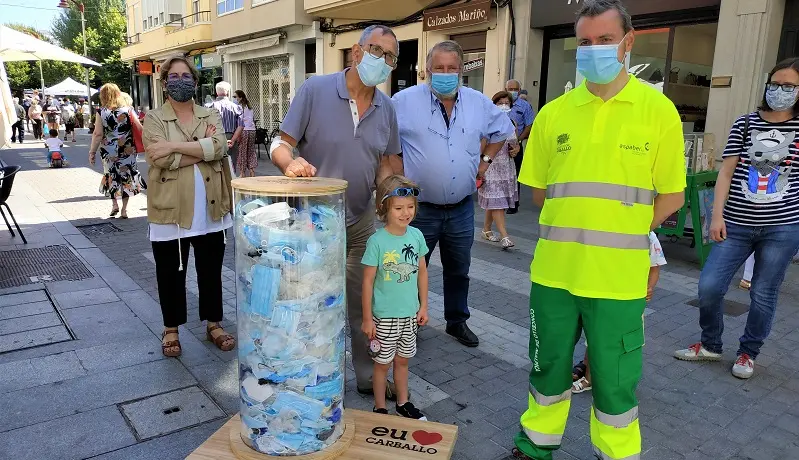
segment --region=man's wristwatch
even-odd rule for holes
[[[493,160],[490,156],[486,155],[482,155],[481,158],[482,161],[488,164],[490,164],[494,161]]]

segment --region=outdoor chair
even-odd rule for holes
[[[10,195],[14,179],[14,175],[22,168],[19,166],[6,166],[1,168],[0,169],[0,212],[12,236],[15,237],[15,234],[3,210],[3,205],[7,209],[10,216],[25,245],[27,241],[16,220],[7,202]]]

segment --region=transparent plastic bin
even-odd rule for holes
[[[345,374],[345,288],[346,260],[345,181],[321,178],[258,177],[233,179],[236,247],[238,350],[241,406],[241,438],[248,446],[261,453],[274,456],[305,455],[323,450],[337,441],[344,431],[343,412]]]

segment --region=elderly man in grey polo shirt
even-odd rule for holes
[[[346,194],[347,216],[347,297],[353,361],[359,393],[372,394],[371,378],[373,366],[367,351],[368,343],[365,335],[360,332],[362,319],[361,293],[363,274],[362,260],[368,238],[374,233],[375,207],[372,197],[376,184],[395,172],[401,172],[401,160],[396,156],[401,152],[396,114],[390,98],[374,87],[386,81],[397,62],[398,44],[396,36],[388,27],[378,25],[367,28],[352,49],[353,62],[358,66],[334,74],[311,77],[301,86],[282,123],[280,137],[270,148],[273,163],[287,176],[298,177],[322,176],[347,180],[349,184]],[[389,382],[386,388],[387,398],[396,399],[394,383]],[[300,153],[294,158],[294,148]]]

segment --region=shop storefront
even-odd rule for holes
[[[425,10],[420,21],[392,27],[400,42],[400,52],[398,65],[389,81],[378,87],[384,92],[390,95],[426,80],[426,57],[430,48],[437,43],[446,40],[453,40],[460,44],[465,53],[463,79],[464,85],[490,96],[503,88],[508,75],[509,46],[512,25],[507,4],[497,9],[495,3],[489,0],[474,0],[470,2]],[[358,42],[362,29],[335,34],[325,33],[324,60],[324,73],[338,72],[351,64],[351,46]],[[517,5],[524,5],[528,0],[517,1]]]
[[[222,67],[222,57],[213,49],[197,50],[189,55],[193,57],[194,65],[200,73],[200,80],[197,87],[195,98],[196,101],[202,101],[203,104],[210,102],[216,97],[215,85],[219,82],[223,80]]]
[[[234,89],[240,89],[244,91],[252,106],[257,126],[270,131],[279,127],[288,110],[292,98],[298,88],[307,77],[316,73],[316,40],[315,31],[300,27],[290,27],[286,32],[217,47],[218,51],[221,55],[225,79],[230,82]]]
[[[630,0],[626,3],[634,19],[634,26],[636,30],[635,43],[628,62],[629,71],[642,81],[666,94],[674,103],[683,118],[685,133],[704,132],[707,116],[721,0],[688,0],[684,1],[666,0],[658,1]],[[581,83],[582,77],[576,70],[576,42],[573,19],[576,7],[565,2],[552,2],[547,0],[533,2],[533,26],[544,29],[544,60],[539,99],[541,105],[553,100]],[[570,23],[560,24],[565,19],[572,19]]]

